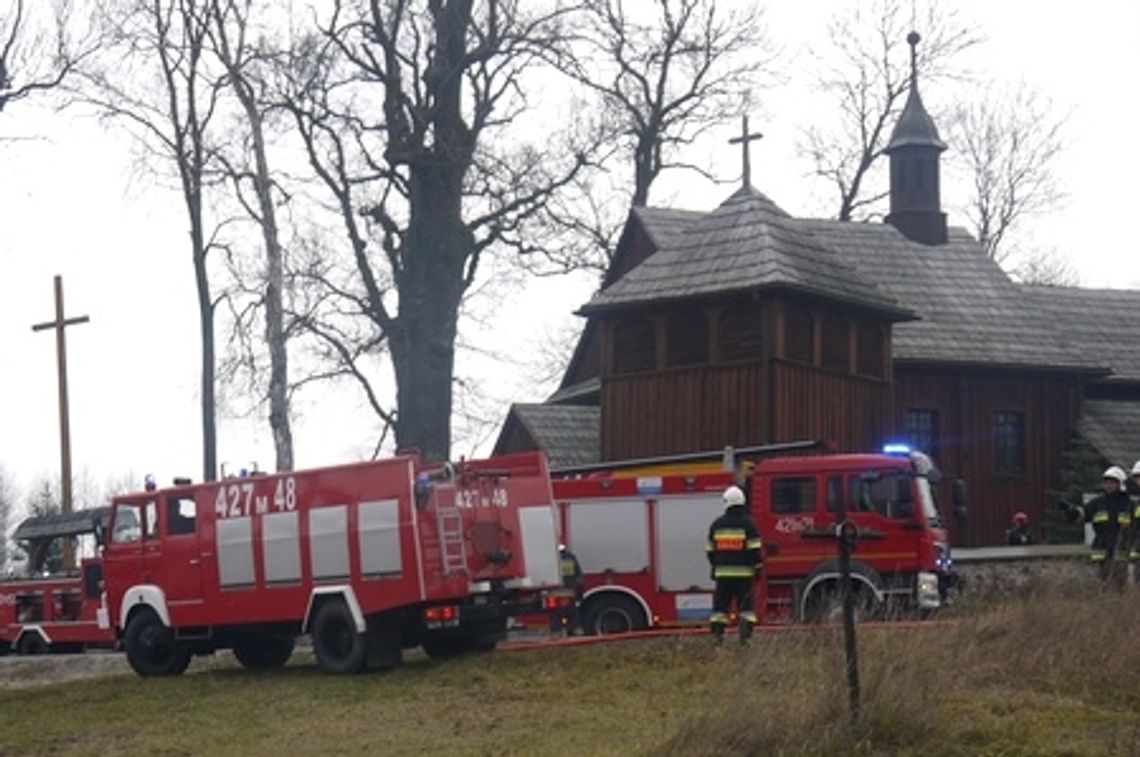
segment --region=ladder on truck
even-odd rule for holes
[[[462,513],[457,507],[437,507],[437,528],[444,576],[467,571],[467,564],[466,543]]]

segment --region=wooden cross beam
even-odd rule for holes
[[[743,165],[742,182],[744,187],[748,187],[751,185],[750,178],[750,159],[749,142],[761,139],[764,135],[758,132],[752,133],[749,132],[748,115],[743,115],[743,126],[741,136],[731,138],[728,143],[733,144],[742,144],[742,161]]]
[[[55,320],[33,325],[31,330],[38,331],[54,329],[56,333],[61,454],[61,511],[66,513],[72,512],[72,487],[68,396],[65,327],[88,322],[89,316],[65,318],[62,277],[57,274],[54,278],[55,310]],[[67,539],[64,543],[63,567],[66,571],[75,568],[74,553],[71,540]]]

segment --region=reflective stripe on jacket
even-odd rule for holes
[[[734,506],[726,509],[725,513],[718,517],[709,528],[706,549],[709,562],[713,570],[713,577],[717,579],[751,579],[762,561],[762,542],[756,525],[744,506]]]

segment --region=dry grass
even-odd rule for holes
[[[955,622],[908,630],[863,630],[859,635],[864,718],[853,728],[848,716],[841,637],[837,630],[762,634],[750,648],[711,649],[706,637],[667,639],[537,652],[503,653],[435,665],[417,656],[392,674],[342,678],[323,675],[305,658],[275,675],[253,675],[226,665],[200,666],[177,680],[114,677],[0,693],[0,752],[86,754],[289,754],[341,753],[766,755],[867,754],[977,755],[1140,754],[1140,618],[1140,591],[1124,595],[1085,589],[1039,592],[982,607],[963,605]]]

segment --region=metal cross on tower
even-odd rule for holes
[[[745,188],[751,186],[750,177],[750,161],[749,142],[761,139],[764,135],[758,132],[750,133],[748,123],[748,116],[744,114],[742,132],[740,136],[731,138],[728,143],[733,144],[742,144],[742,160],[743,166],[742,183]]]
[[[89,316],[83,316],[65,319],[62,277],[58,275],[54,276],[55,317],[53,321],[32,325],[33,332],[54,328],[56,335],[61,453],[61,511],[68,514],[72,509],[72,486],[70,448],[70,435],[67,380],[65,327],[88,322]],[[64,541],[63,565],[64,569],[74,569],[74,553],[70,539]]]

